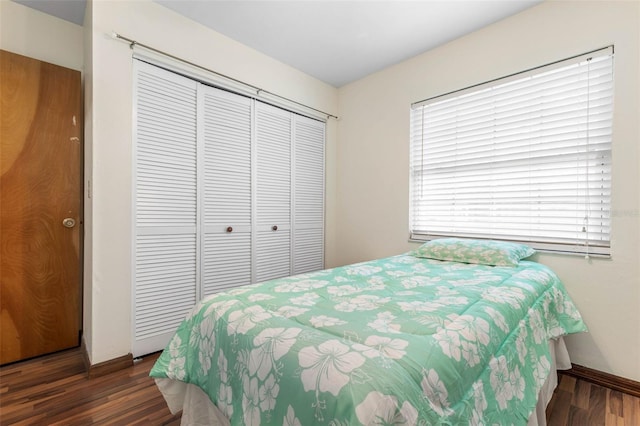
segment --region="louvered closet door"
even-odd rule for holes
[[[134,99],[135,115],[134,167],[135,171],[134,214],[135,225],[134,258],[134,332],[133,355],[137,356],[163,349],[187,312],[196,302],[197,265],[196,206],[196,86],[195,82],[141,62],[135,61],[134,68],[136,79]]]
[[[203,127],[201,135],[204,143],[202,212],[203,220],[202,265],[201,269],[203,297],[225,289],[251,283],[251,151],[252,101],[247,98],[202,85],[199,99]]]
[[[290,239],[291,225],[290,219],[291,213],[291,113],[256,101],[256,207],[256,217],[257,229],[255,253],[255,281],[259,282],[291,275]]]
[[[294,222],[293,239],[293,275],[322,269],[324,265],[324,161],[325,123],[294,114],[294,199],[293,218]]]

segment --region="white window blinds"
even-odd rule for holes
[[[411,113],[411,161],[410,232],[413,239],[449,236],[502,239],[526,242],[539,249],[598,254],[609,254],[611,175],[611,134],[613,82],[613,48],[602,50],[429,100],[414,104]]]

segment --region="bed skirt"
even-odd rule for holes
[[[181,425],[188,426],[229,426],[229,421],[210,400],[206,393],[197,386],[170,379],[155,379],[157,386],[163,395],[172,414],[182,411]],[[540,391],[537,405],[528,421],[527,426],[546,426],[546,408],[558,383],[556,371],[571,369],[571,364],[563,338],[548,341],[552,360],[551,371]]]

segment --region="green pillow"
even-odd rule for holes
[[[520,260],[528,257],[534,254],[535,250],[528,246],[522,244],[491,240],[479,240],[455,238],[443,238],[429,241],[410,253],[412,255],[416,257],[476,264],[481,264],[495,266],[517,266]]]

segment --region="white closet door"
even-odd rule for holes
[[[135,231],[133,253],[134,258],[133,273],[134,288],[133,321],[133,355],[137,356],[163,349],[187,312],[197,300],[197,260],[198,241],[196,229],[197,220],[196,201],[197,194],[196,171],[196,82],[141,62],[134,61],[135,82],[134,97],[134,217]]]
[[[202,128],[201,133],[204,144],[203,151],[203,177],[202,210],[203,228],[202,265],[201,269],[203,297],[225,289],[251,283],[251,155],[252,101],[244,97],[206,86],[200,86],[199,100]]]
[[[324,159],[325,133],[325,123],[293,114],[294,120],[294,169],[293,245],[293,275],[323,269],[324,265]]]
[[[255,127],[256,137],[256,219],[257,230],[255,242],[255,281],[259,282],[291,275],[290,243],[291,221],[291,113],[256,101],[256,123]]]

